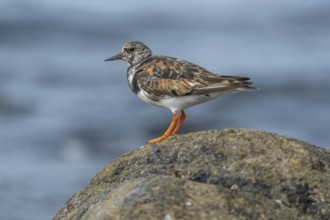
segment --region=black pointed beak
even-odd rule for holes
[[[107,59],[104,60],[106,61],[110,61],[122,59],[122,54],[120,53],[117,54]]]

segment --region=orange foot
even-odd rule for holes
[[[165,133],[160,137],[153,139],[149,141],[148,140],[148,144],[154,144],[159,142],[171,136],[172,135],[176,135],[179,131],[179,130],[183,123],[186,117],[186,115],[182,110],[182,113],[180,117],[180,121],[179,118],[179,114],[175,113],[174,114],[173,119],[171,123]],[[178,119],[179,121],[178,123]],[[175,125],[175,129],[174,127]]]

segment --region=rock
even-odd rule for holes
[[[330,151],[290,138],[260,131],[244,129],[226,129],[221,131],[207,131],[191,133],[176,136],[154,145],[148,145],[125,154],[107,166],[94,177],[86,188],[74,195],[56,215],[53,220],[64,219],[68,220],[115,219],[161,219],[165,220],[186,219],[330,219]]]

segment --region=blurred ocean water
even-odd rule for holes
[[[91,179],[97,171],[123,153],[142,145],[148,140],[162,134],[172,117],[168,110],[146,105],[131,92],[127,84],[126,65],[122,62],[103,62],[103,60],[118,52],[125,41],[138,40],[145,42],[155,53],[177,57],[193,62],[219,74],[250,76],[260,90],[256,92],[227,95],[219,99],[187,110],[188,117],[183,127],[182,133],[193,131],[234,127],[244,127],[269,131],[297,138],[324,147],[330,147],[330,85],[330,27],[330,2],[323,0],[281,0],[274,2],[255,0],[218,1],[210,0],[199,2],[170,0],[161,2],[141,1],[84,1],[0,0],[0,201],[0,219],[50,219],[65,202]]]

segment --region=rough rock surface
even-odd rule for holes
[[[226,129],[221,131],[206,131],[179,135],[154,145],[148,145],[125,154],[107,166],[94,177],[86,188],[74,195],[53,219],[81,220],[100,219],[104,220],[117,219],[162,219],[166,220],[177,219],[330,219],[330,151],[290,138],[260,131],[244,129]]]

